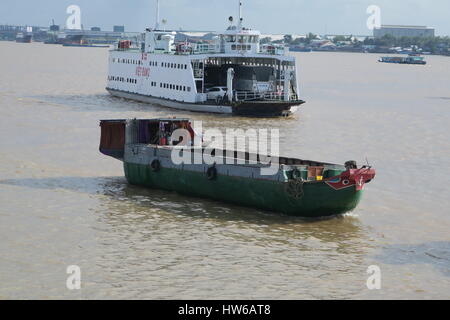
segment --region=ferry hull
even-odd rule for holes
[[[176,192],[186,195],[207,198],[260,209],[283,213],[287,215],[314,218],[341,214],[351,211],[356,208],[361,198],[363,190],[356,191],[355,186],[338,190],[332,188],[324,182],[309,183],[303,185],[302,197],[294,196],[287,190],[289,183],[285,182],[256,179],[241,177],[220,175],[214,180],[208,180],[206,173],[167,168],[163,168],[155,172],[147,165],[124,162],[125,176],[130,184]]]
[[[105,89],[113,96],[161,106],[176,109],[197,112],[202,112],[224,114],[230,114],[242,116],[271,117],[289,116],[297,111],[299,106],[305,102],[303,100],[286,102],[256,101],[236,103],[233,106],[229,105],[224,105],[187,103],[144,95],[107,88]]]

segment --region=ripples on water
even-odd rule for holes
[[[66,48],[39,44],[25,45],[2,42],[0,65],[0,135],[0,235],[0,298],[231,298],[406,298],[450,298],[450,255],[448,201],[449,142],[448,57],[430,57],[427,67],[376,64],[377,55],[315,53],[298,55],[303,92],[307,103],[296,116],[288,119],[254,119],[180,112],[110,97],[104,90],[106,74],[106,49]],[[280,128],[282,153],[291,156],[334,162],[356,159],[361,163],[367,158],[378,170],[378,176],[368,187],[361,205],[352,214],[321,220],[307,220],[129,185],[124,181],[121,163],[98,154],[99,118],[160,117],[168,114],[202,120],[207,127],[256,128]],[[82,291],[72,292],[65,288],[65,268],[73,263],[82,267]],[[376,292],[366,290],[367,267],[373,264],[381,266],[383,290]],[[39,62],[29,59],[39,55]]]

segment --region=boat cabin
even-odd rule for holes
[[[171,138],[174,131],[178,129],[187,129],[191,136],[190,139],[194,142],[194,132],[188,119],[166,118],[168,119],[140,119],[126,120],[122,119],[116,120],[101,120],[100,123],[101,130],[100,153],[122,160],[124,156],[125,144],[141,144],[162,146],[173,145],[177,145],[181,143],[183,138],[178,141],[173,141]]]

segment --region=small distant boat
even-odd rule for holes
[[[19,43],[31,43],[32,41],[32,35],[30,34],[18,33],[16,37],[16,42]]]
[[[80,47],[97,48],[108,48],[111,46],[107,45],[102,45],[90,44],[86,44],[68,43],[64,43],[63,46],[66,47]]]
[[[100,121],[101,133],[100,152],[123,162],[126,178],[130,184],[176,192],[189,196],[202,197],[281,213],[289,215],[314,218],[341,214],[354,210],[360,201],[365,185],[375,178],[375,170],[369,166],[357,167],[356,162],[350,160],[343,165],[315,161],[281,157],[273,164],[274,173],[270,175],[263,175],[261,170],[271,165],[262,163],[260,159],[267,159],[265,155],[244,153],[214,149],[214,155],[220,153],[227,156],[222,164],[207,164],[202,159],[194,161],[199,155],[201,159],[205,148],[190,145],[188,140],[181,151],[176,145],[185,139],[193,139],[197,136],[188,119],[133,119],[129,120],[104,120]],[[189,132],[184,139],[173,141],[172,133],[181,128]],[[175,163],[172,157],[172,151],[183,152],[183,160],[187,156],[189,162]]]
[[[380,57],[379,62],[388,63],[407,64],[412,64],[423,65],[427,64],[423,57],[417,54],[411,54],[406,57]]]

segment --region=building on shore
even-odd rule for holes
[[[435,37],[435,29],[430,27],[424,26],[416,26],[394,25],[383,25],[379,28],[375,28],[373,31],[374,38],[380,38],[386,35],[390,35],[396,37]]]
[[[125,27],[123,26],[118,25],[114,25],[113,28],[113,32],[118,33],[124,33],[125,31]]]

